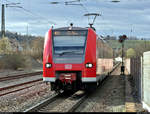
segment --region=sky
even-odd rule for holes
[[[91,23],[94,17],[90,17],[84,16],[84,14],[89,13],[98,13],[102,16],[98,16],[95,21],[94,26],[98,35],[107,36],[105,35],[117,36],[125,34],[130,37],[131,36],[135,36],[139,38],[150,38],[150,0],[120,0],[120,2],[111,2],[111,0],[80,0],[80,2],[74,2],[74,4],[78,4],[80,3],[84,6],[78,5],[65,5],[64,2],[69,1],[73,1],[71,0],[1,0],[0,5],[5,4],[9,4],[9,6],[10,7],[5,7],[5,29],[13,32],[17,32],[21,34],[25,34],[45,36],[45,33],[53,26],[54,28],[65,27],[69,26],[71,22],[72,24],[73,22],[73,26],[80,27],[89,27],[88,23]],[[14,6],[20,6],[23,8],[15,7],[11,7],[15,5],[10,5],[10,4],[14,3],[21,3]],[[59,4],[51,4],[51,2],[59,2]],[[1,11],[0,14],[1,16]],[[0,21],[1,23],[1,18]]]

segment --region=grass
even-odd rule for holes
[[[124,43],[124,45],[125,49],[134,48],[135,48],[140,45],[142,45],[148,47],[150,46],[150,41],[138,40],[126,40]],[[118,42],[118,40],[109,40],[108,42],[109,46],[111,46],[113,48],[121,48],[121,43]]]
[[[128,40],[124,41],[124,51],[126,56],[126,51],[131,48],[133,48],[136,54],[134,55],[137,56],[142,56],[143,54],[143,52],[150,51],[150,41],[148,40]],[[110,47],[113,48],[119,49],[118,54],[116,55],[121,55],[121,50],[122,44],[117,41],[119,40],[108,40],[107,42]]]

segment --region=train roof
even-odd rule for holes
[[[72,27],[71,31],[72,30],[88,30],[88,28],[76,27]],[[54,29],[52,30],[70,30],[70,27],[63,27]]]

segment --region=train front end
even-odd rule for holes
[[[86,89],[91,83],[95,84],[97,80],[96,79],[96,36],[95,32],[91,29],[90,28],[68,27],[63,27],[65,28],[51,29],[49,30],[45,37],[44,51],[43,54],[43,81],[48,82],[50,82],[51,86],[51,90],[59,91],[60,90],[67,90],[65,91],[71,90],[75,90]]]

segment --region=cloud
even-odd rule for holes
[[[82,0],[81,3],[85,6],[83,7],[77,5],[73,5],[67,6],[63,4],[64,3],[55,5],[49,4],[51,0],[13,0],[13,2],[20,2],[22,7],[26,9],[26,10],[21,9],[17,8],[6,8],[6,29],[12,31],[14,31],[22,33],[26,33],[27,23],[29,27],[30,34],[35,34],[44,36],[46,32],[53,24],[55,29],[56,28],[58,27],[69,26],[70,23],[73,22],[75,27],[76,26],[87,27],[89,22],[93,21],[92,20],[88,20],[88,17],[82,16],[87,12],[84,7],[88,10],[88,12],[92,13],[94,12],[102,14],[102,16],[98,17],[97,18],[95,22],[95,26],[99,34],[112,34],[119,35],[124,33],[129,34],[131,34],[130,33],[132,26],[134,30],[134,34],[138,36],[139,37],[149,37],[150,35],[148,31],[150,28],[149,26],[150,22],[150,6],[149,8],[150,1],[148,0],[119,0],[122,2],[116,3],[109,2],[112,0]],[[56,0],[54,1],[59,1],[60,3],[60,0]],[[66,0],[61,0],[61,2],[62,2]],[[55,26],[54,23],[56,24]]]

